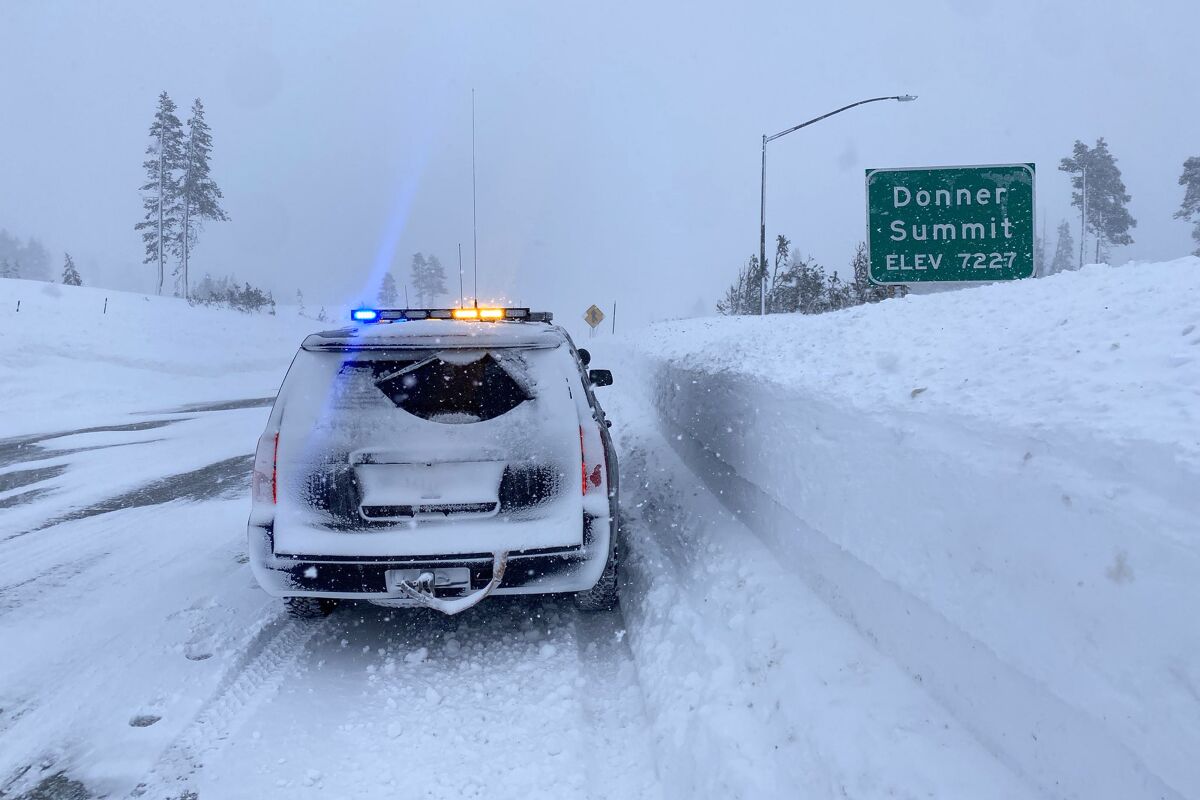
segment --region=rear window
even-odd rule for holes
[[[279,393],[287,419],[320,428],[358,428],[379,430],[378,426],[386,426],[389,434],[432,422],[444,427],[472,427],[472,423],[500,422],[519,417],[557,387],[568,397],[571,392],[564,378],[563,352],[560,348],[506,348],[470,350],[453,348],[441,350],[426,349],[326,352],[300,351]]]
[[[515,357],[505,358],[503,363],[490,353],[447,353],[406,360],[345,360],[340,373],[343,384],[350,383],[352,394],[378,392],[396,406],[413,415],[430,421],[449,424],[461,424],[485,421],[504,415],[534,397],[529,388],[513,376],[522,372],[523,364]]]
[[[301,350],[286,377],[273,413],[278,419],[277,494],[282,529],[293,523],[342,531],[355,531],[396,526],[401,518],[430,521],[473,516],[546,514],[579,498],[581,380],[566,343],[554,347],[410,349]]]
[[[330,506],[354,500],[354,471],[364,465],[397,465],[465,462],[497,464],[509,481],[528,478],[533,483],[509,486],[525,499],[545,497],[563,476],[579,473],[579,425],[575,391],[579,386],[578,374],[565,347],[521,348],[418,350],[301,351],[289,371],[276,405],[280,427],[278,458],[280,475],[288,475],[279,491],[309,507],[322,508],[336,518],[358,519],[358,509]],[[513,504],[503,490],[496,499],[502,507]],[[330,503],[313,502],[324,496]]]

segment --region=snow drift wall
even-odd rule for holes
[[[903,667],[995,753],[1054,798],[1200,797],[1200,630],[1193,619],[1200,602],[1200,281],[1200,259],[1167,264],[1100,267],[1044,280],[908,299],[816,318],[693,321],[659,326],[641,353],[654,364],[658,413],[686,459],[792,571]]]

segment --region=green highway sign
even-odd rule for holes
[[[886,169],[872,169],[866,171],[869,277],[876,284],[909,284],[925,282],[980,282],[1028,278],[1034,274],[1034,164],[1009,164],[1005,165]]]

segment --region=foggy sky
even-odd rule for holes
[[[0,229],[41,238],[54,251],[56,270],[69,249],[88,282],[150,292],[156,267],[143,264],[139,234],[141,165],[157,94],[166,89],[184,117],[194,97],[203,98],[214,137],[213,171],[232,221],[208,225],[194,254],[193,275],[231,273],[266,286],[286,303],[301,287],[311,308],[373,297],[381,271],[391,267],[403,284],[413,251],[438,254],[457,296],[456,252],[461,241],[471,295],[471,88],[476,88],[480,295],[552,310],[573,327],[587,305],[619,303],[622,324],[712,307],[741,262],[757,250],[760,137],[863,97],[910,92],[921,97],[915,104],[880,103],[848,112],[768,145],[768,239],[785,232],[799,249],[842,273],[865,228],[863,170],[872,167],[1036,161],[1039,216],[1050,231],[1070,217],[1068,177],[1055,168],[1075,140],[1106,136],[1132,197],[1135,245],[1115,251],[1113,260],[1175,258],[1192,250],[1188,224],[1171,218],[1183,195],[1176,182],[1185,158],[1200,153],[1195,51],[1200,5],[1194,2],[1050,2],[628,3],[77,3],[0,1]]]

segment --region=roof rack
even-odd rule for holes
[[[527,308],[507,308],[485,307],[483,308],[446,308],[402,309],[357,308],[351,311],[351,320],[357,323],[385,323],[405,321],[442,319],[493,322],[503,321],[514,322],[553,322],[553,312],[534,312]]]

